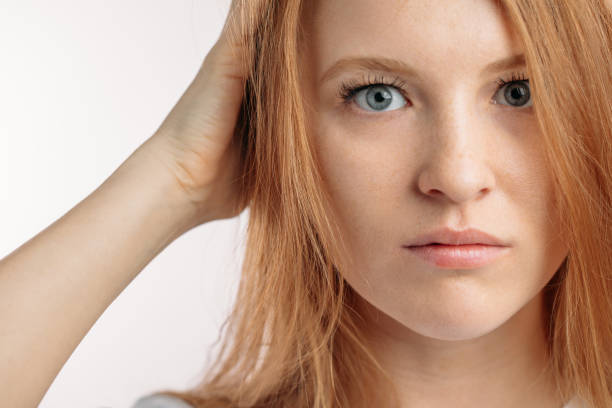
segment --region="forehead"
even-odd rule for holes
[[[479,69],[484,64],[496,59],[521,52],[521,48],[497,0],[316,0],[311,2],[305,20],[308,42],[308,53],[316,59],[319,70],[340,58],[348,56],[377,55],[408,61],[413,65],[430,69],[441,68],[442,72],[457,64],[467,69]]]

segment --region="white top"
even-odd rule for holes
[[[157,395],[153,395],[145,396],[136,401],[132,408],[193,408],[191,405],[177,398],[169,396],[163,395]]]
[[[154,395],[146,396],[139,399],[131,408],[193,408],[191,405],[177,398],[164,395]],[[561,408],[588,408],[585,402],[576,396]]]
[[[589,405],[581,398],[576,395],[565,405],[564,404],[563,408],[589,408]]]

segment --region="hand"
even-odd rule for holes
[[[180,190],[185,197],[196,209],[196,218],[192,223],[193,227],[213,219],[229,218],[237,215],[245,208],[238,208],[240,191],[240,142],[234,132],[244,93],[244,88],[247,72],[243,59],[243,45],[238,42],[233,34],[241,32],[237,20],[232,19],[231,10],[221,34],[205,58],[197,75],[155,134],[145,143],[172,174]]]

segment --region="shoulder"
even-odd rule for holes
[[[193,406],[182,400],[177,398],[165,395],[157,394],[147,396],[143,397],[137,400],[131,408],[193,408]]]

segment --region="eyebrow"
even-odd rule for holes
[[[399,74],[405,77],[409,77],[420,78],[418,71],[403,61],[399,60],[382,57],[346,57],[337,61],[321,76],[320,83],[323,83],[337,76],[344,70],[354,69],[382,71]],[[488,64],[481,72],[482,76],[515,68],[525,66],[526,63],[524,54],[517,54]]]

